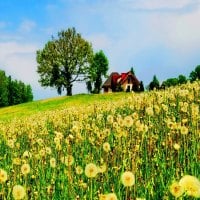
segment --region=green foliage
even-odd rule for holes
[[[167,87],[174,86],[178,84],[179,83],[177,78],[170,78],[166,80],[166,82],[165,80],[163,84]]]
[[[65,31],[58,32],[58,39],[52,38],[52,40],[46,43],[44,48],[42,50],[38,50],[36,55],[38,66],[37,71],[40,76],[40,81],[41,86],[47,87],[48,86],[53,87],[57,89],[58,94],[62,94],[62,91],[66,89],[68,96],[72,95],[72,90],[73,82],[78,81],[82,81],[86,79],[91,61],[93,53],[92,47],[90,43],[85,40],[81,37],[81,34],[76,32],[75,28],[70,28]]]
[[[190,73],[189,78],[192,82],[196,80],[196,79],[200,79],[200,65],[196,66],[195,70]]]
[[[130,70],[133,75],[135,75],[135,71],[133,67],[131,67],[131,70]]]
[[[160,84],[159,83],[158,79],[157,78],[155,74],[153,77],[153,79],[150,83],[149,86],[149,90],[153,90],[154,88],[158,89]]]
[[[7,89],[8,85],[8,81],[6,75],[4,71],[0,70],[0,107],[8,105],[8,91]]]
[[[179,84],[183,84],[187,83],[187,78],[183,75],[179,75],[178,78],[178,82]]]
[[[144,88],[143,81],[140,81],[140,91],[143,92],[144,90]]]
[[[102,77],[106,77],[108,69],[108,65],[109,63],[107,58],[102,50],[101,50],[95,54],[90,68],[89,77],[91,83],[94,83],[94,88],[93,93],[100,93],[102,84]]]
[[[22,81],[12,80],[10,75],[8,78],[5,73],[5,72],[0,70],[0,107],[11,105],[14,105],[26,102],[32,101],[33,99],[32,89],[30,85],[25,85]]]

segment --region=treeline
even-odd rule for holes
[[[0,70],[0,107],[8,106],[28,102],[33,100],[33,96],[32,89],[30,85],[26,85],[21,81],[16,80],[12,80],[11,76],[9,76],[7,77],[5,72],[6,71]]]
[[[180,75],[176,78],[169,78],[166,80],[161,83],[163,84],[160,84],[155,74],[153,77],[153,79],[149,84],[147,88],[150,90],[153,90],[154,88],[159,89],[166,89],[164,88],[174,86],[187,83],[187,81],[193,82],[198,79],[200,80],[200,65],[198,65],[190,74],[188,79],[186,76],[182,75]]]

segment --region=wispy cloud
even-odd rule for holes
[[[35,57],[35,53],[37,48],[35,44],[25,44],[14,42],[4,42],[0,43],[0,62],[1,68],[2,68],[10,75],[27,83],[34,84],[37,82],[36,66]]]
[[[0,29],[5,28],[6,27],[7,23],[3,21],[0,21]]]
[[[22,32],[30,32],[31,31],[36,27],[36,23],[34,21],[26,19],[27,20],[23,20],[20,25],[19,27],[19,31]]]

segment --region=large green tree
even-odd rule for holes
[[[72,86],[75,81],[81,81],[86,80],[92,58],[93,52],[91,44],[89,42],[82,38],[81,34],[76,32],[75,28],[70,28],[65,31],[58,32],[58,39],[52,38],[52,40],[47,42],[42,50],[38,50],[36,57],[38,65],[37,71],[40,75],[40,79],[39,81],[42,86],[47,87],[49,86],[57,89],[58,94],[62,94],[62,91],[66,89],[68,96],[72,95]]]
[[[108,67],[109,63],[107,58],[102,50],[98,51],[100,52],[95,53],[91,66],[89,76],[89,82],[87,82],[87,86],[88,90],[92,90],[92,83],[90,87],[90,80],[94,85],[93,93],[100,93],[102,85],[102,77],[106,77],[108,69]]]

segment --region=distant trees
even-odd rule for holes
[[[41,86],[47,87],[48,86],[53,87],[57,89],[58,94],[61,94],[63,90],[66,90],[68,96],[72,95],[72,86],[75,81],[81,81],[86,80],[87,76],[93,56],[93,52],[91,44],[82,38],[81,34],[76,32],[75,28],[70,28],[65,31],[58,32],[58,39],[52,38],[52,40],[46,43],[43,49],[37,51],[36,57],[38,65],[37,71],[40,76],[40,81]]]
[[[189,78],[192,82],[196,80],[196,79],[200,79],[200,65],[196,66],[195,70],[190,73]]]
[[[101,50],[95,54],[92,61],[89,72],[89,79],[86,84],[87,84],[87,88],[89,92],[96,93],[96,94],[100,93],[102,84],[102,77],[106,77],[108,69],[108,67],[109,63],[107,58],[102,50]],[[94,88],[94,89],[91,88],[95,87]]]
[[[26,102],[32,101],[33,99],[32,89],[30,85],[26,85],[21,81],[16,80],[12,80],[11,76],[7,77],[4,71],[0,70],[0,107],[12,105],[14,105]]]
[[[178,78],[178,82],[179,84],[183,84],[187,83],[187,79],[186,76],[183,75],[179,75]]]
[[[155,87],[156,84],[158,86],[158,81],[155,75],[154,75],[153,79],[148,86],[148,89],[151,90],[154,88],[159,89],[163,89],[167,87],[175,86],[180,84],[184,84],[187,83],[188,80],[192,82],[198,79],[200,79],[200,65],[196,66],[195,70],[192,71],[189,76],[189,79],[187,79],[187,77],[181,74],[182,75],[180,75],[176,78],[169,78],[162,82],[161,86],[158,87]]]
[[[0,107],[7,106],[8,104],[8,92],[7,85],[8,87],[7,79],[6,75],[4,71],[0,70]]]

